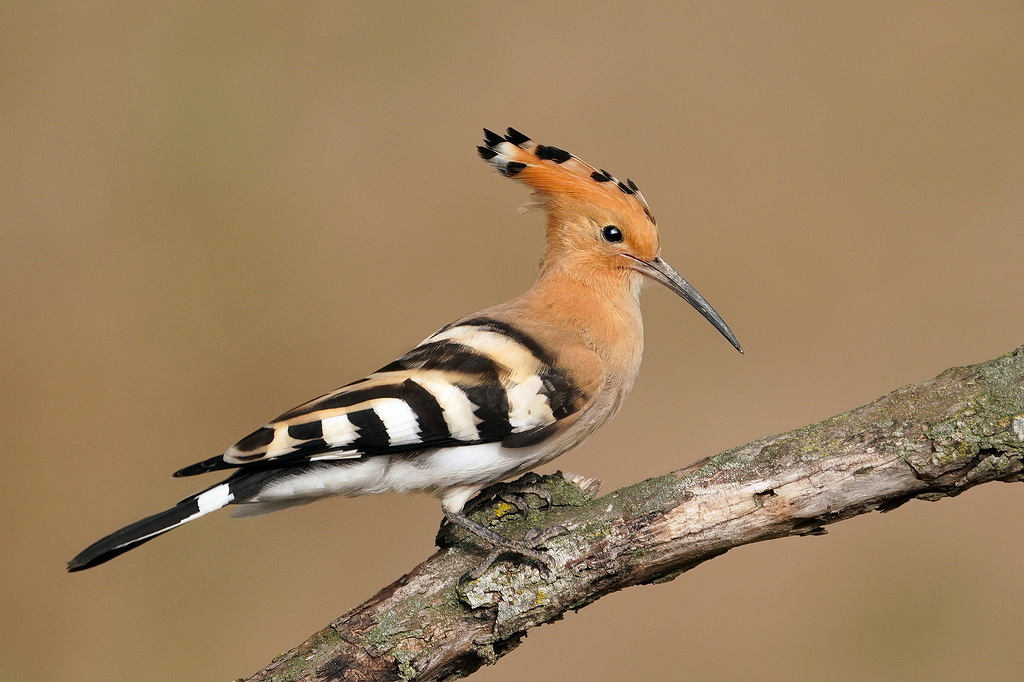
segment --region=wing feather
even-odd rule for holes
[[[536,442],[585,407],[592,400],[532,337],[508,323],[484,318],[476,318],[444,328],[394,362],[371,375],[294,408],[237,442],[223,454],[182,469],[174,475],[183,476],[236,467],[263,468],[382,455],[416,450],[508,440],[512,448],[518,440]]]

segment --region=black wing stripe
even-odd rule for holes
[[[502,335],[514,341],[526,349],[543,364],[550,366],[555,362],[553,356],[539,343],[532,337],[508,323],[485,317],[479,317],[466,320],[443,328],[442,332],[458,327],[479,327]]]
[[[235,449],[244,452],[249,452],[261,450],[271,443],[274,438],[275,433],[274,428],[262,427],[242,439],[235,445]]]
[[[400,383],[395,382],[375,385],[367,388],[356,389],[326,396],[322,400],[309,404],[304,412],[308,414],[314,412],[338,409],[348,407],[376,399],[387,398],[404,398],[404,392]],[[297,414],[293,418],[303,415]]]
[[[547,397],[555,420],[560,420],[576,412],[580,406],[580,399],[584,397],[582,392],[568,377],[565,373],[549,367],[540,374],[544,387],[544,393]]]
[[[504,370],[490,358],[465,345],[449,340],[440,340],[421,344],[392,363],[377,371],[382,372],[390,372],[413,369],[438,369],[470,375],[478,378],[483,381],[497,381]]]
[[[320,453],[335,449],[329,445],[323,438],[315,438],[297,444],[298,450],[304,454],[311,451],[314,453]]]
[[[420,440],[425,443],[444,440],[451,436],[443,411],[436,398],[432,393],[412,379],[408,379],[402,385],[404,392],[403,398],[417,416]]]
[[[477,426],[481,441],[498,441],[511,432],[512,427],[509,421],[509,405],[506,391],[499,385],[493,384],[472,385],[459,385],[469,399],[476,407],[474,413],[481,421]]]
[[[290,437],[297,440],[310,441],[316,439],[322,439],[324,434],[321,421],[318,419],[313,421],[289,425],[287,430]]]
[[[386,448],[390,440],[384,423],[373,409],[366,409],[352,412],[347,415],[349,420],[356,428],[359,435],[348,447],[352,449],[367,452],[376,449]]]

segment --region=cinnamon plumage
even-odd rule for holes
[[[260,514],[337,495],[352,496],[390,492],[427,492],[438,496],[447,519],[471,532],[492,550],[490,560],[506,551],[545,561],[541,547],[564,529],[539,530],[520,540],[503,537],[464,514],[465,503],[486,486],[531,470],[580,444],[616,413],[637,377],[643,348],[643,331],[639,301],[641,285],[647,278],[661,283],[688,301],[742,352],[732,331],[701,295],[660,258],[659,230],[644,198],[633,181],[623,182],[557,147],[540,145],[512,128],[504,136],[488,131],[478,153],[504,175],[525,183],[547,212],[546,242],[539,277],[525,294],[445,326],[403,356],[371,374],[282,414],[228,448],[224,453],[179,470],[174,476],[189,476],[222,470],[231,471],[227,478],[168,509],[123,528],[91,545],[70,562],[67,570],[76,571],[98,565],[172,529],[228,505],[236,505],[236,515]]]

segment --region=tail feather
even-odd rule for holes
[[[101,564],[150,540],[177,527],[230,504],[235,498],[229,483],[224,482],[198,494],[190,496],[171,508],[143,519],[114,532],[89,546],[68,563],[67,570],[71,572],[83,570]]]

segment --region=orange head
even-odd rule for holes
[[[480,156],[491,163],[503,174],[521,181],[533,189],[538,200],[548,211],[547,242],[541,273],[550,268],[567,269],[585,276],[620,275],[628,281],[638,272],[666,286],[689,302],[717,328],[739,350],[743,352],[733,333],[705,299],[660,257],[660,240],[655,220],[642,194],[632,180],[620,181],[604,170],[595,168],[560,148],[538,144],[515,129],[509,128],[505,137],[485,129],[485,145],[477,148]]]

